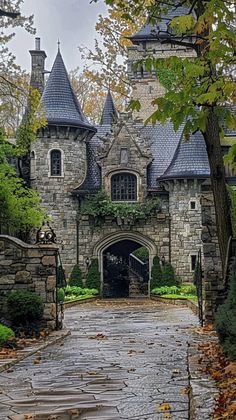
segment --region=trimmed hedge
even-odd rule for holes
[[[15,335],[12,329],[5,326],[1,324],[0,325],[0,347],[4,345],[10,338],[14,338],[15,336]]]
[[[101,284],[100,273],[98,267],[98,260],[99,259],[95,258],[91,260],[91,263],[89,267],[86,282],[86,287],[90,289],[97,289],[99,293],[100,292]]]
[[[163,267],[162,268],[162,280],[163,286],[177,286],[179,285],[179,281],[177,280],[173,266],[169,263],[165,263]]]
[[[163,286],[166,284],[163,284],[162,270],[159,257],[157,256],[155,256],[153,260],[153,264],[151,272],[151,276],[150,287],[151,290],[157,287]]]
[[[68,281],[68,284],[71,286],[83,287],[82,274],[80,267],[77,263],[73,268]]]
[[[13,325],[16,326],[23,325],[27,325],[32,323],[41,321],[43,316],[43,302],[41,297],[35,293],[26,291],[14,291],[9,294],[7,299],[7,303],[8,313]]]
[[[216,314],[215,323],[215,327],[219,337],[220,342],[226,355],[232,360],[236,360],[236,259],[234,259],[231,266],[230,273],[230,286],[229,290],[228,295],[225,301],[218,309]]]

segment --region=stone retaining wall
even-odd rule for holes
[[[29,245],[16,238],[4,235],[0,235],[0,317],[7,317],[6,299],[9,292],[14,290],[25,290],[34,292],[42,297],[44,305],[44,313],[43,318],[48,328],[55,329],[56,323],[56,261],[56,256],[58,248],[54,244],[50,245]]]

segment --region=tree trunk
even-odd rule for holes
[[[228,241],[232,233],[232,227],[230,213],[230,202],[227,190],[225,176],[225,172],[219,132],[220,132],[218,118],[215,114],[213,109],[211,109],[208,118],[206,129],[203,133],[207,150],[211,175],[211,182],[214,199],[216,218],[217,231],[223,271],[225,267]]]

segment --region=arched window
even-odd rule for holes
[[[113,201],[136,201],[137,199],[137,178],[135,175],[128,173],[120,173],[112,176],[111,181],[111,197]]]
[[[50,158],[51,162],[49,163],[51,163],[50,168],[51,166],[51,176],[61,176],[62,174],[62,166],[61,151],[59,150],[53,150],[52,149]]]

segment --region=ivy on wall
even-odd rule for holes
[[[95,195],[87,197],[82,203],[81,208],[81,214],[90,216],[94,220],[95,224],[102,224],[105,220],[106,216],[116,219],[117,223],[121,225],[124,220],[130,224],[134,224],[139,221],[144,220],[156,213],[161,211],[161,201],[157,198],[151,198],[142,203],[128,203],[124,202],[120,203],[112,202],[105,192],[101,191]]]

